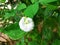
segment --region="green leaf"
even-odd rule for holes
[[[37,28],[33,28],[35,29],[31,32],[33,33],[28,33],[27,37],[32,39],[33,40],[38,40],[39,39],[40,41],[41,37],[42,36],[38,36],[41,34],[38,34]]]
[[[60,12],[58,17],[57,17],[59,25],[60,25]]]
[[[47,6],[44,12],[44,20],[48,18],[50,18],[48,17],[53,15],[53,11],[57,9],[57,6],[51,5],[47,5]]]
[[[27,44],[29,45],[39,45],[37,41],[32,41]]]
[[[20,39],[16,44],[17,45],[26,45],[24,38],[24,37]]]
[[[27,16],[31,18],[35,17],[34,16],[37,12],[39,8],[39,4],[37,3],[34,4],[29,6],[28,6],[26,10],[24,12],[25,16]]]
[[[44,38],[44,39],[49,40],[52,38],[52,33],[53,35],[52,31],[53,30],[48,27],[46,25],[43,29],[42,33]]]
[[[60,45],[60,40],[57,39],[53,41],[52,45]]]
[[[4,4],[5,0],[0,0],[0,2],[3,2]]]
[[[2,32],[3,29],[0,28],[0,32]]]
[[[57,18],[52,17],[48,17],[50,18],[46,19],[44,23],[45,23],[45,26],[49,27],[53,28],[52,29],[56,27],[57,20],[55,19]]]
[[[38,1],[42,4],[45,4],[57,1],[58,0],[40,0]]]
[[[32,3],[34,3],[38,1],[39,0],[31,0]]]
[[[48,4],[47,7],[49,10],[56,10],[57,8],[57,6],[52,5]]]
[[[9,26],[5,28],[4,33],[8,35],[10,38],[10,39],[15,40],[16,40],[25,36],[26,33],[21,30],[20,29],[18,23],[14,23],[16,24],[9,25]]]
[[[60,24],[58,27],[58,34],[60,37]]]
[[[26,8],[26,5],[24,3],[20,3],[20,5],[19,3],[16,9],[18,10],[21,10]]]
[[[16,45],[21,45],[20,42],[16,42]]]
[[[41,41],[41,45],[48,45],[47,42],[48,41],[42,40]]]
[[[14,16],[15,16],[16,12],[15,10],[13,10],[5,12],[4,18],[6,19],[11,17]]]
[[[22,39],[21,37],[21,45],[26,45],[24,36]]]

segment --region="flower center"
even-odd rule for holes
[[[25,24],[29,24],[29,20],[25,17],[24,22]]]

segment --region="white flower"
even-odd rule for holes
[[[34,26],[34,23],[32,19],[28,17],[22,17],[22,18],[19,22],[20,29],[26,32],[28,32],[32,30],[33,30]]]
[[[7,0],[4,2],[7,3],[9,1]]]
[[[3,9],[4,9],[4,6],[3,6],[1,7],[0,8]]]
[[[8,4],[7,6],[10,11],[12,7],[11,8],[11,4]]]
[[[0,5],[4,5],[6,3],[0,3]]]
[[[17,4],[16,6],[12,9],[16,9],[17,8]]]
[[[5,7],[5,9],[8,9],[8,7]]]
[[[13,24],[13,21],[9,21],[10,24]]]

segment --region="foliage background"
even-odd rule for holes
[[[8,35],[8,37],[12,40],[16,41],[16,44],[14,45],[60,45],[60,19],[59,21],[60,17],[60,0],[9,0],[9,2],[4,5],[1,6],[7,6],[5,5],[11,4],[12,8],[11,10],[5,9],[0,9],[0,23],[1,21],[0,25],[1,27],[0,28],[0,32],[4,33],[4,34]],[[24,16],[27,16],[33,19],[35,24],[35,25],[34,29],[30,32],[27,33],[23,31],[19,28],[19,22],[22,16],[23,17]],[[6,2],[4,0],[0,0],[0,2]],[[17,7],[15,10],[13,9],[16,5]],[[14,23],[9,23],[11,21]]]

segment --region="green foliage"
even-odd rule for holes
[[[0,4],[1,3],[3,2],[4,4],[5,0],[0,0]]]
[[[35,17],[34,16],[37,12],[39,8],[39,4],[37,3],[34,4],[29,6],[28,6],[26,10],[24,12],[25,16],[27,16],[31,18]]]
[[[39,0],[31,0],[32,3],[34,3],[38,1]]]
[[[6,11],[4,17],[5,19],[15,16],[16,12],[15,10],[9,10],[11,11]]]
[[[50,29],[46,27],[44,27],[42,32],[42,36],[45,38],[43,39],[50,40],[52,36],[52,32],[51,29]]]
[[[40,45],[35,41],[31,41],[33,42],[29,42],[28,45]]]
[[[9,2],[3,5],[2,6],[1,3],[6,1],[5,0],[0,0],[0,31],[1,32],[7,35],[8,35],[8,36],[11,40],[15,40],[16,41],[16,45],[60,45],[60,0],[15,0],[17,1],[13,0],[9,0]],[[34,29],[31,31],[27,33],[21,30],[19,26],[19,22],[20,20],[23,16],[32,18],[34,22]],[[6,8],[8,4],[11,4],[12,9],[8,10],[10,9],[5,9],[5,6]],[[4,6],[4,9],[1,8],[3,6]],[[16,6],[17,6],[15,10],[14,7]],[[9,22],[11,21],[14,23]]]
[[[40,0],[38,1],[42,4],[52,3],[50,2],[58,1],[56,0]]]
[[[17,45],[26,45],[24,41],[24,37],[22,38],[20,38],[22,39],[15,44]]]
[[[57,40],[53,41],[52,45],[60,45],[60,40],[56,39]]]
[[[50,18],[48,17],[53,15],[53,11],[57,9],[57,6],[51,5],[47,5],[47,6],[44,13],[44,20],[48,18]]]
[[[26,5],[23,3],[18,4],[18,7],[15,9],[17,10],[21,10],[26,8]]]
[[[11,25],[10,25],[4,29],[6,30],[2,31],[9,36],[12,40],[16,40],[21,38],[25,36],[23,35],[26,35],[26,33],[20,30],[18,23],[16,23]],[[15,30],[15,28],[16,28],[16,29]]]
[[[41,45],[48,45],[47,42],[48,41],[42,40],[41,41]]]

